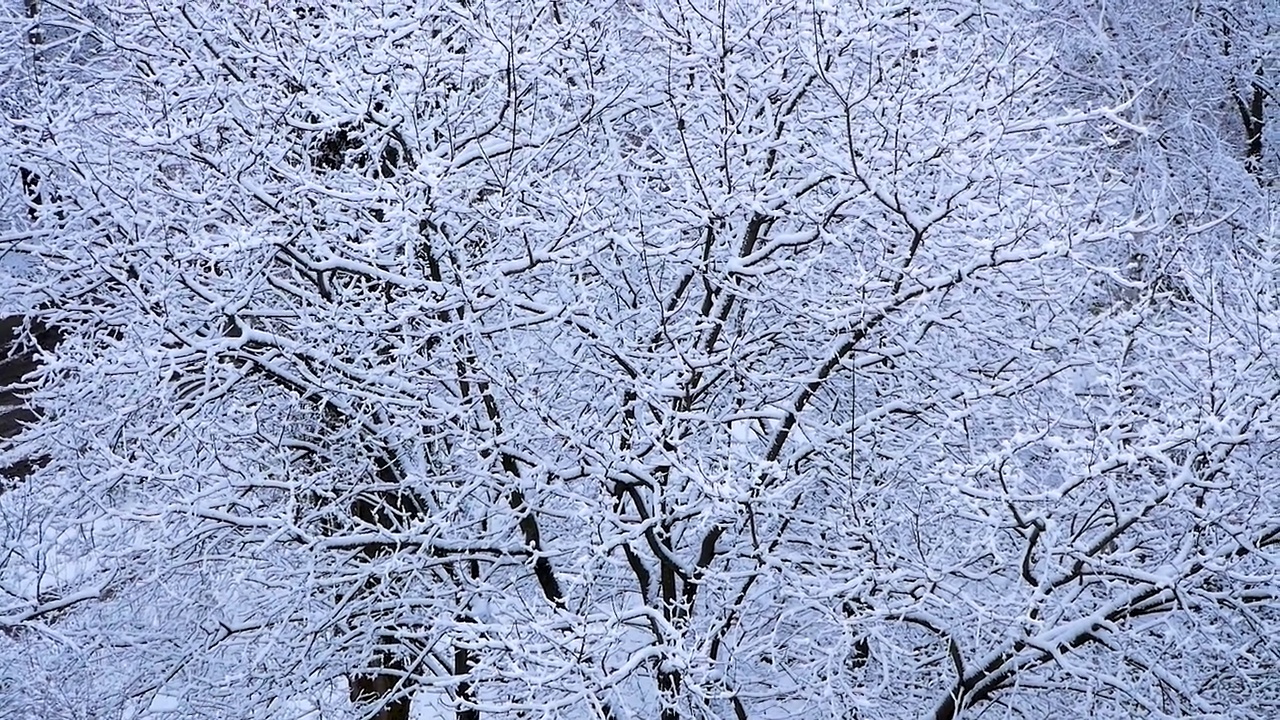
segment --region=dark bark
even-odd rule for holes
[[[20,179],[23,190],[28,202],[27,210],[29,219],[34,223],[38,221],[40,216],[40,208],[46,203],[42,190],[42,182],[39,175],[34,171],[23,166],[19,171]]]
[[[1242,121],[1245,139],[1245,164],[1247,171],[1256,176],[1262,172],[1263,134],[1265,126],[1265,100],[1267,96],[1262,65],[1259,61],[1254,70],[1254,78],[1247,93],[1241,93],[1232,89],[1230,93],[1234,98]],[[1232,54],[1232,33],[1230,17],[1223,11],[1221,29],[1223,40],[1223,55],[1229,58]]]
[[[1263,71],[1259,65],[1247,97],[1242,95],[1237,96],[1237,105],[1242,120],[1245,137],[1245,163],[1247,171],[1256,176],[1262,172],[1263,138],[1265,126],[1265,100],[1267,94],[1263,86]]]
[[[354,704],[381,704],[369,720],[409,720],[412,699],[402,686],[406,673],[403,661],[392,654],[380,651],[374,657],[375,671],[355,674],[350,677],[350,698]]]
[[[379,640],[381,648],[376,651],[372,660],[372,672],[353,675],[350,684],[351,699],[356,703],[378,706],[371,720],[408,720],[412,702],[412,672],[403,659],[409,649],[390,632]],[[399,465],[393,453],[385,449],[376,458],[376,489],[357,495],[350,510],[353,520],[391,532],[396,532],[409,525],[414,517],[424,512],[424,502],[415,492],[403,488]],[[366,562],[373,563],[392,549],[381,543],[367,545],[360,550]],[[386,578],[372,573],[362,590],[364,595],[375,595]],[[385,629],[394,631],[397,624],[393,621]]]
[[[38,421],[41,416],[40,409],[28,403],[24,389],[25,378],[40,368],[42,352],[52,352],[64,337],[61,331],[38,320],[29,321],[22,315],[0,318],[0,443],[16,436],[26,425]],[[41,458],[22,458],[7,467],[0,467],[0,480],[17,480],[27,476],[46,461]]]
[[[665,667],[660,667],[656,677],[661,705],[660,720],[680,720],[679,710],[676,704],[676,699],[679,695],[681,683],[681,676],[679,672]]]
[[[457,720],[480,720],[480,711],[471,705],[475,700],[473,687],[471,682],[467,680],[459,681],[456,691],[458,706],[455,716]],[[454,674],[458,677],[466,677],[471,671],[477,659],[472,651],[460,647],[455,647],[454,656]]]

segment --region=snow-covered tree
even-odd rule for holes
[[[901,3],[721,2],[113,2],[10,3],[0,53],[12,82],[0,144],[6,174],[4,311],[61,337],[32,347],[30,426],[6,443],[0,465],[27,464],[0,497],[5,552],[0,570],[0,706],[22,715],[125,717],[574,717],[968,717],[993,708],[1012,715],[1264,717],[1280,707],[1275,622],[1277,376],[1268,354],[1280,326],[1266,136],[1253,152],[1271,65],[1257,8],[1046,6],[972,0]]]

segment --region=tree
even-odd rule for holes
[[[1170,158],[1138,86],[1098,90],[1098,64],[1133,51],[1126,37],[1091,56],[1073,7],[1040,14],[1017,3],[511,3],[45,5],[34,17],[44,47],[31,54],[32,23],[15,7],[4,56],[33,79],[1,138],[14,182],[11,247],[30,267],[2,280],[22,310],[66,336],[29,378],[44,413],[8,449],[48,463],[0,497],[9,554],[1,566],[3,654],[28,658],[3,691],[20,712],[249,718],[314,713],[396,720],[433,708],[459,717],[965,717],[997,704],[1012,713],[1256,717],[1276,708],[1273,549],[1280,532],[1269,483],[1277,390],[1268,356],[1276,315],[1264,187],[1234,195],[1235,206],[1172,170],[1197,214],[1174,215],[1119,170]],[[1196,156],[1261,178],[1249,143]]]

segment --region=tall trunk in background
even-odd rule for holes
[[[349,681],[350,699],[356,703],[378,707],[370,720],[408,720],[411,710],[414,666],[410,660],[414,655],[398,637],[399,624],[396,618],[373,619],[382,623],[367,671],[353,674]],[[375,479],[379,489],[369,492],[359,492],[350,510],[358,526],[371,527],[390,533],[400,532],[423,513],[423,501],[415,492],[403,489],[401,476],[396,459],[388,456],[380,459]],[[374,569],[360,592],[361,600],[376,597],[389,579]],[[375,565],[391,551],[384,543],[371,543],[361,549],[360,556],[370,566]]]
[[[1249,96],[1237,95],[1236,100],[1245,135],[1245,167],[1251,174],[1258,176],[1262,170],[1263,136],[1265,125],[1265,110],[1264,105],[1267,93],[1264,87],[1262,67],[1260,63],[1255,72],[1255,80],[1251,83]]]
[[[51,352],[63,338],[60,330],[33,319],[27,328],[23,315],[0,317],[0,442],[17,435],[24,425],[37,421],[41,415],[40,410],[27,402],[23,386],[23,379],[39,368],[41,352]],[[43,464],[47,458],[27,457],[18,458],[9,465],[0,465],[0,493],[8,482],[21,480]]]
[[[1260,59],[1256,61],[1253,79],[1247,91],[1241,92],[1233,88],[1229,91],[1234,98],[1242,122],[1245,142],[1245,169],[1256,177],[1261,173],[1265,122],[1265,101],[1267,94],[1265,87],[1263,63]],[[1224,13],[1221,20],[1221,29],[1223,41],[1222,53],[1224,57],[1230,57],[1232,53],[1231,28],[1229,17]]]

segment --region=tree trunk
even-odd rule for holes
[[[457,687],[456,696],[459,706],[456,712],[456,720],[480,720],[480,711],[469,705],[475,701],[472,684],[468,681],[460,681]],[[465,648],[457,647],[454,652],[454,675],[461,677],[466,676],[471,670],[475,661],[474,654]]]
[[[1252,174],[1257,176],[1262,172],[1263,135],[1265,124],[1264,104],[1266,96],[1266,92],[1263,86],[1263,71],[1260,65],[1255,74],[1255,80],[1251,86],[1251,93],[1249,97],[1237,96],[1237,103],[1243,124],[1245,135],[1245,167]]]
[[[350,679],[350,698],[354,704],[371,704],[382,703],[370,720],[408,720],[411,707],[411,700],[407,693],[397,694],[397,688],[403,691],[402,682],[406,669],[402,661],[389,654],[380,652],[375,656],[374,665],[380,670],[372,673],[353,675]],[[387,701],[388,696],[394,698]]]

